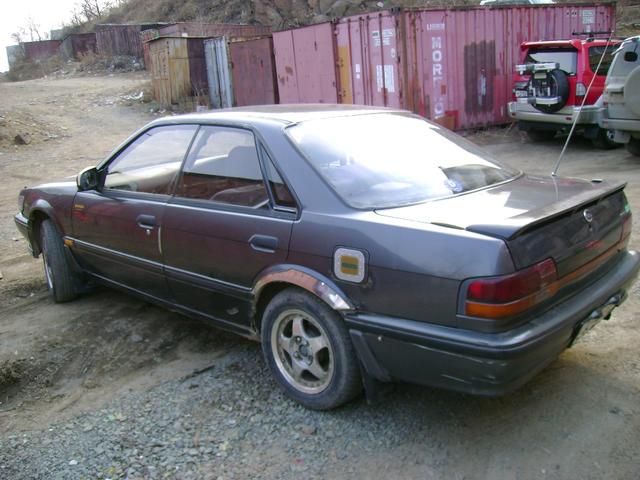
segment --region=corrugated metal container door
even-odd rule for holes
[[[204,48],[210,99],[212,108],[228,108],[233,106],[233,92],[227,44],[227,38],[221,37],[204,41]]]
[[[273,54],[273,43],[271,38],[262,38],[262,39],[230,43],[229,48],[231,59],[233,86],[236,106],[273,104],[278,103],[278,97],[275,76],[275,68]]]
[[[280,103],[338,103],[336,67],[336,61],[334,50],[333,26],[330,22],[292,30],[273,33],[273,38]]]
[[[382,12],[343,19],[335,26],[336,33],[340,94],[341,103],[347,103],[399,107],[403,105],[402,79],[401,74],[402,40],[397,16],[387,12]]]

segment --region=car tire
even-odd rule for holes
[[[362,391],[362,382],[358,360],[347,330],[340,315],[331,309],[319,299],[296,288],[289,288],[277,294],[268,304],[263,315],[261,336],[264,357],[273,375],[288,397],[308,408],[316,410],[329,410],[345,404],[356,397]]]
[[[552,94],[553,97],[560,97],[560,102],[551,105],[533,104],[534,108],[544,113],[549,113],[547,114],[555,113],[562,109],[566,104],[568,100],[570,92],[570,88],[567,74],[563,70],[555,69],[547,72],[547,77],[554,86]],[[535,82],[532,75],[530,82]]]
[[[626,145],[627,151],[636,156],[640,156],[640,139],[638,138],[631,137],[629,141]]]
[[[613,141],[613,132],[602,128],[598,128],[596,135],[592,140],[592,143],[596,148],[606,150],[617,148],[622,145]]]
[[[540,142],[549,141],[554,138],[556,134],[556,130],[544,130],[532,129],[527,131],[527,135],[529,139],[535,142]]]
[[[79,292],[79,280],[69,264],[62,240],[57,229],[51,220],[48,219],[43,221],[40,227],[40,243],[43,259],[45,275],[47,286],[55,302],[60,303],[70,301],[76,298]]]

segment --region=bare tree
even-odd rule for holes
[[[20,44],[24,41],[26,36],[26,32],[24,28],[20,27],[16,32],[11,33],[10,37],[14,40],[16,44]]]
[[[46,35],[41,34],[40,29],[40,25],[31,17],[27,17],[26,31],[29,35],[30,41],[40,41],[46,39]]]

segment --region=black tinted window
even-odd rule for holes
[[[178,184],[177,195],[181,197],[206,200],[255,208],[268,206],[268,196],[263,180],[253,134],[247,130],[223,127],[201,127],[190,151]]]
[[[605,46],[595,46],[589,48],[589,61],[591,70],[595,72],[602,57],[602,61],[597,72],[598,75],[606,76],[613,61],[613,52],[617,49],[619,45],[611,45],[606,48],[606,52],[603,59],[602,56],[605,51]]]
[[[196,130],[196,126],[183,125],[181,126],[166,126],[153,128],[142,134],[122,152],[108,165],[104,188],[108,190],[119,190],[163,194],[171,194],[173,183],[179,171],[190,142]]]

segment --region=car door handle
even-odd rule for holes
[[[275,253],[278,247],[278,238],[270,236],[256,234],[252,236],[249,240],[250,245],[254,250],[267,253]]]
[[[151,215],[146,215],[142,214],[144,215],[139,215],[136,220],[139,227],[149,230],[154,228],[156,224],[156,217]]]

